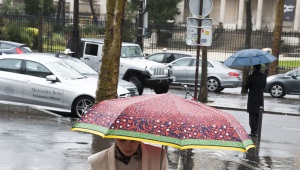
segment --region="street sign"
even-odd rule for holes
[[[196,46],[211,46],[212,42],[212,27],[206,27],[208,26],[201,27],[197,27],[189,26],[191,27],[187,27],[187,34],[186,43],[187,45]],[[200,38],[201,36],[200,43],[199,45],[197,41],[198,39],[198,30],[199,30],[201,31]]]
[[[193,15],[203,18],[210,14],[210,13],[212,10],[213,4],[212,0],[190,0],[189,5],[190,10]],[[203,1],[202,14],[201,16],[200,14],[200,2]]]
[[[199,22],[201,22],[201,26],[210,26],[211,28],[212,24],[212,19],[210,18],[202,18],[192,17],[188,17],[187,20],[187,26],[192,26],[197,27],[199,26]]]

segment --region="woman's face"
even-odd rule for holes
[[[138,141],[127,140],[121,139],[116,139],[116,142],[118,147],[123,154],[127,156],[131,156],[132,155],[137,151],[139,143]]]

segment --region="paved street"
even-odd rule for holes
[[[69,129],[75,120],[69,118],[53,116],[43,112],[39,113],[5,112],[2,111],[0,121],[0,133],[1,157],[0,162],[2,170],[32,169],[51,170],[88,169],[86,158],[90,155],[111,146],[112,140],[103,139],[86,133],[73,132]],[[192,159],[187,159],[186,153],[170,147],[168,149],[169,169],[173,170],[178,169],[190,170],[207,169],[284,169],[300,169],[300,137],[299,133],[300,127],[299,123],[300,117],[268,114],[264,116],[262,137],[262,141],[258,143],[253,139],[257,146],[257,150],[251,150],[246,154],[238,152],[222,150],[215,150],[195,149],[192,153]],[[246,130],[249,130],[247,121],[248,119],[247,114],[244,114],[239,111],[227,111],[239,120]]]
[[[41,110],[32,109],[28,107],[18,106],[0,105],[0,145],[2,148],[0,152],[1,156],[0,162],[1,166],[0,170],[36,169],[49,170],[88,169],[88,165],[86,159],[89,155],[109,147],[113,141],[105,139],[85,133],[74,132],[69,129],[76,120],[68,117],[64,117],[48,112]],[[265,100],[265,106],[269,109],[271,114],[264,114],[263,121],[262,140],[258,143],[254,137],[253,140],[258,148],[249,150],[247,154],[232,151],[196,149],[192,151],[192,159],[187,159],[186,152],[176,150],[168,146],[169,169],[174,170],[181,169],[185,170],[196,169],[256,169],[300,169],[300,116],[290,116],[299,114],[299,100],[298,96],[288,96],[283,99],[276,99],[270,98],[266,93]],[[221,93],[209,93],[210,105],[216,105],[216,103],[228,107],[225,111],[231,114],[249,131],[248,120],[248,115],[244,110],[247,96],[239,94],[238,89],[226,89]],[[170,92],[180,95],[185,95],[184,90],[180,89],[171,89]],[[146,89],[145,94],[153,93],[154,92]],[[289,114],[285,115],[283,110],[289,111]],[[226,110],[232,106],[234,110]]]
[[[221,109],[238,110],[246,111],[247,103],[247,94],[240,94],[241,88],[225,88],[222,92],[218,93],[214,93],[210,92],[208,94],[208,105]],[[300,115],[300,100],[299,95],[287,95],[283,98],[272,98],[269,93],[264,93],[264,107],[265,113],[273,114],[296,115]],[[179,86],[172,86],[172,87],[169,91],[170,93],[174,93],[180,95],[184,97],[185,95],[185,91],[183,87]],[[154,92],[150,90],[145,90],[144,94],[151,94]],[[194,89],[193,87],[189,87],[190,92],[194,95]]]

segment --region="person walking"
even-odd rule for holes
[[[260,106],[264,106],[264,99],[263,97],[264,89],[266,86],[266,78],[265,74],[260,71],[261,67],[261,65],[254,65],[253,68],[253,72],[252,74],[248,76],[246,84],[246,90],[249,90],[248,95],[247,107],[247,111],[249,114],[249,123],[251,131],[250,136],[254,136],[257,137],[258,135],[258,130],[259,110]]]
[[[158,169],[164,170],[168,170],[168,161],[166,156],[166,152],[161,148],[146,144],[142,142],[129,140],[120,139],[116,139],[116,143],[109,148],[100,152],[94,154],[88,157],[89,167],[90,170],[160,170]]]

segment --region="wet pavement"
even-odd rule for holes
[[[0,156],[1,170],[35,169],[48,170],[71,170],[88,169],[86,158],[92,154],[107,148],[112,144],[113,140],[106,139],[86,133],[74,132],[70,130],[71,126],[76,120],[72,118],[59,116],[53,113],[24,106],[6,105],[0,104]],[[299,126],[300,117],[290,115],[300,115],[300,101],[299,96],[287,96],[282,99],[275,99],[265,94],[265,113],[270,113],[264,115],[263,124],[262,139],[259,143],[256,138],[252,138],[256,145],[256,149],[251,149],[246,153],[222,150],[217,150],[195,149],[191,151],[181,151],[168,146],[167,150],[170,170],[210,169],[217,170],[226,169],[286,169],[291,170],[296,169],[300,169],[300,124]],[[240,89],[226,89],[221,93],[208,93],[209,105],[223,109],[227,109],[227,112],[231,114],[240,121],[247,131],[249,131],[248,122],[248,117],[245,111],[247,100],[247,95],[240,95]],[[184,96],[185,92],[181,87],[170,89],[170,92]],[[146,89],[145,94],[153,93],[154,92]]]
[[[247,105],[247,94],[241,94],[241,88],[225,88],[222,92],[218,93],[214,93],[210,92],[208,94],[208,105],[221,109],[236,110],[246,111]],[[298,95],[286,95],[285,97],[281,98],[275,98],[271,97],[269,93],[264,93],[264,113],[269,114],[297,115],[299,115],[300,117],[300,96]],[[181,86],[172,86],[172,87],[169,91],[170,93],[174,93],[182,96],[185,97],[185,91],[183,87]],[[193,94],[194,94],[194,88],[192,87],[188,87],[189,91]],[[154,93],[149,90],[148,89],[145,93],[145,94],[152,93]]]

